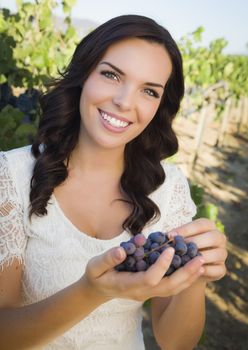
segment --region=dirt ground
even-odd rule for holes
[[[204,342],[195,349],[199,350],[248,350],[248,344],[248,227],[248,128],[238,136],[235,120],[231,121],[222,148],[216,148],[215,145],[219,128],[219,123],[213,121],[208,124],[204,132],[204,142],[201,147],[200,155],[193,171],[190,171],[190,161],[194,147],[194,141],[197,125],[197,119],[177,118],[175,125],[175,130],[179,138],[180,150],[176,157],[176,162],[190,180],[203,186],[205,190],[205,200],[214,204],[219,208],[219,217],[223,223],[228,240],[228,253],[227,266],[228,272],[224,278],[216,282],[208,284],[206,295],[207,299],[206,305],[207,317]],[[149,312],[145,311],[143,325],[147,350],[158,350],[159,348],[154,341],[150,320]]]

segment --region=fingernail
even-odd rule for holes
[[[203,257],[199,257],[201,258],[199,259],[202,264],[206,263],[205,262],[204,258]]]
[[[167,254],[169,257],[174,255],[175,250],[173,249],[175,248],[170,247],[166,249]]]
[[[117,260],[121,260],[122,258],[122,253],[120,248],[117,248],[116,250],[115,248],[114,255]]]
[[[169,233],[171,237],[174,237],[178,235],[179,234],[175,231],[173,231]]]

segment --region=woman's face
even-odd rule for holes
[[[93,144],[101,147],[110,149],[117,148],[124,149],[125,145],[140,134],[152,120],[159,106],[163,94],[164,88],[172,70],[172,66],[170,58],[167,52],[163,46],[157,43],[152,43],[141,39],[131,38],[114,44],[108,49],[103,57],[92,72],[84,84],[80,100],[80,111],[81,117],[80,140],[81,144]]]

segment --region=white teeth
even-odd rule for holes
[[[122,127],[122,128],[126,127],[129,123],[122,121],[119,120],[109,116],[109,115],[104,112],[100,111],[101,115],[102,116],[104,120],[108,121],[109,124],[115,127]]]

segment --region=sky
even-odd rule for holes
[[[152,18],[162,25],[167,28],[175,39],[179,40],[182,36],[192,32],[200,26],[205,28],[203,35],[203,45],[207,45],[211,41],[218,38],[225,38],[229,42],[224,51],[225,53],[240,54],[244,54],[248,55],[248,19],[248,0],[154,0],[123,0],[119,1],[115,0],[78,0],[72,11],[72,16],[78,18],[89,19],[100,24],[113,17],[124,14],[138,14],[147,16]],[[13,12],[15,9],[15,0],[0,0],[0,6],[10,8]],[[57,15],[61,15],[62,11],[58,8],[55,12]]]

